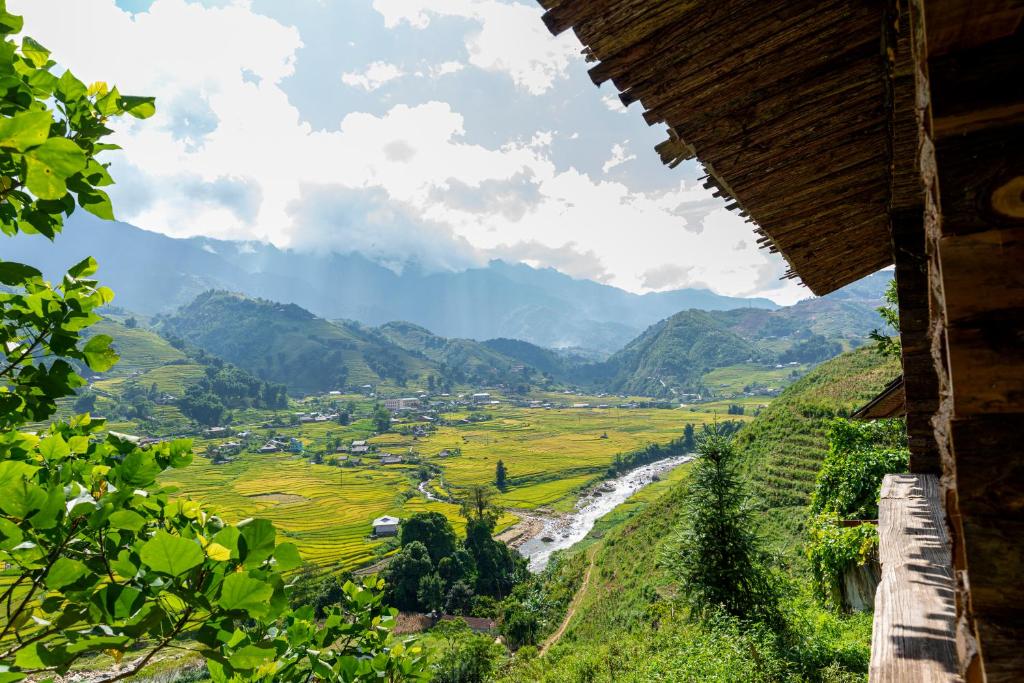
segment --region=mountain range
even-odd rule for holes
[[[173,312],[209,289],[226,290],[275,301],[294,303],[325,319],[352,319],[373,327],[395,320],[412,322],[444,337],[482,340],[498,338],[518,339],[549,348],[577,347],[607,355],[621,348],[650,325],[684,309],[719,310],[754,309],[769,311],[779,307],[768,299],[726,297],[701,288],[637,294],[589,280],[575,279],[555,270],[497,261],[459,272],[426,272],[415,264],[408,264],[398,273],[357,253],[315,253],[281,249],[263,242],[215,240],[203,237],[177,239],[118,222],[105,222],[79,211],[68,221],[64,231],[53,243],[38,235],[4,244],[4,258],[32,263],[54,279],[87,254],[100,262],[99,279],[117,293],[117,305],[144,315]]]
[[[888,277],[880,274],[848,291],[773,310],[741,309],[722,311],[683,310],[655,323],[610,356],[602,360],[565,350],[553,350],[519,339],[497,338],[483,341],[445,337],[414,323],[395,320],[376,327],[346,320],[328,321],[301,307],[225,291],[209,290],[170,314],[156,314],[151,323],[166,336],[218,356],[269,381],[284,383],[295,394],[374,385],[430,387],[481,386],[550,382],[599,390],[656,396],[705,391],[703,376],[715,369],[732,366],[769,367],[783,363],[815,364],[861,344],[879,321],[873,308]]]

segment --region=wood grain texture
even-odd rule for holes
[[[938,483],[936,475],[920,474],[916,475],[887,475],[883,482],[879,510],[880,559],[882,578],[876,595],[869,680],[873,683],[949,683],[961,681],[957,669],[955,642],[955,611],[951,560]]]

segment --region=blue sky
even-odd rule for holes
[[[83,80],[116,83],[123,92],[157,96],[158,116],[144,122],[118,122],[116,140],[124,149],[109,156],[118,184],[112,193],[119,219],[172,235],[265,240],[298,249],[360,251],[398,269],[410,258],[429,268],[465,269],[496,257],[550,267],[638,292],[701,285],[726,294],[768,296],[785,303],[807,295],[807,290],[777,279],[785,269],[782,260],[757,249],[751,229],[700,186],[701,167],[693,161],[670,171],[651,149],[666,136],[664,129],[645,126],[638,104],[625,111],[610,85],[593,86],[574,34],[552,37],[541,22],[538,4],[513,0],[92,0],[9,0],[11,10],[25,14],[26,29]]]

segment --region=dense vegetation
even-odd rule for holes
[[[191,442],[177,439],[141,449],[135,439],[102,433],[104,422],[85,413],[33,433],[28,424],[48,419],[58,411],[57,403],[85,384],[76,367],[103,373],[119,360],[108,335],[83,333],[100,319],[97,310],[114,296],[93,278],[98,263],[88,257],[70,268],[55,288],[32,265],[0,260],[0,350],[0,560],[4,567],[0,629],[0,679],[10,683],[67,671],[77,660],[103,652],[118,662],[129,651],[136,655],[127,669],[103,677],[108,681],[127,679],[182,636],[193,637],[213,680],[339,680],[420,679],[424,670],[418,651],[391,639],[394,613],[381,604],[380,583],[346,584],[339,602],[321,622],[314,621],[312,608],[289,610],[283,573],[299,566],[296,546],[277,542],[277,531],[268,520],[250,519],[231,525],[190,499],[176,498],[156,479],[164,470],[185,468],[192,460]],[[0,225],[7,235],[39,232],[53,240],[77,205],[103,218],[112,218],[112,207],[102,188],[114,182],[96,157],[111,146],[100,141],[111,132],[106,122],[126,113],[145,119],[156,110],[151,99],[125,96],[101,81],[86,87],[69,69],[55,77],[48,50],[27,36],[14,43],[23,23],[0,2],[0,87],[5,91],[0,101]]]
[[[295,305],[285,305],[224,292],[211,291],[204,294],[172,316],[160,318],[157,322],[166,334],[187,339],[193,344],[270,382],[287,384],[289,391],[300,393],[380,383],[385,380],[401,385],[424,374],[430,365],[398,346],[353,324],[328,322]]]

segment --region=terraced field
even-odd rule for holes
[[[702,378],[703,383],[718,395],[728,395],[742,393],[747,386],[758,384],[771,389],[782,389],[808,370],[810,366],[806,365],[788,366],[778,368],[753,364],[740,364],[715,369],[705,374]]]
[[[493,482],[496,462],[503,459],[509,471],[509,487],[498,497],[503,507],[528,509],[544,506],[562,510],[572,507],[578,491],[601,476],[617,453],[633,450],[652,442],[665,442],[680,435],[686,422],[702,424],[721,418],[721,414],[674,409],[543,410],[506,407],[496,410],[493,420],[443,428],[423,439],[389,434],[370,439],[381,449],[404,454],[411,448],[423,461],[440,467],[443,479],[457,497],[462,487]],[[305,560],[330,568],[353,568],[370,563],[392,547],[369,537],[371,520],[385,514],[405,517],[422,510],[438,510],[450,518],[458,531],[463,527],[456,505],[428,501],[416,492],[418,465],[379,466],[369,457],[363,467],[343,468],[310,464],[305,457],[288,454],[244,454],[237,461],[215,466],[202,456],[188,469],[170,472],[164,479],[232,520],[258,515],[272,520],[299,548]],[[366,420],[344,427],[330,423],[317,423],[277,429],[277,434],[299,437],[306,445],[318,450],[329,435],[346,440],[365,436]],[[460,456],[438,457],[441,449],[461,448]],[[517,521],[511,513],[500,520],[502,528]],[[201,453],[213,442],[198,440],[195,449]]]
[[[789,387],[764,410],[760,419],[738,434],[737,442],[744,454],[752,490],[761,510],[770,513],[760,518],[768,521],[766,531],[778,541],[780,550],[793,549],[820,465],[828,448],[826,432],[829,419],[848,415],[871,398],[900,372],[897,362],[882,357],[869,349],[859,349],[823,363]]]

